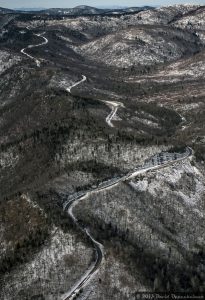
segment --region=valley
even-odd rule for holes
[[[0,214],[0,300],[35,300],[73,299],[106,300],[135,300],[141,292],[170,293],[204,293],[205,271],[205,205],[205,154],[205,139],[204,116],[205,111],[204,22],[205,7],[201,5],[176,5],[156,8],[151,7],[110,10],[81,6],[69,10],[57,9],[35,12],[0,10]]]

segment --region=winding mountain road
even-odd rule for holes
[[[135,177],[146,172],[163,168],[192,157],[193,151],[189,146],[184,153],[169,153],[171,154],[164,153],[164,159],[156,164],[153,163],[153,159],[150,158],[150,160],[142,166],[131,171],[121,177],[114,178],[108,181],[103,182],[96,187],[85,192],[80,192],[73,195],[69,197],[69,200],[64,203],[64,210],[67,210],[68,214],[72,219],[73,221],[82,232],[85,233],[92,243],[96,251],[96,255],[97,255],[95,263],[90,266],[90,267],[74,287],[60,299],[65,300],[69,300],[76,299],[78,296],[89,283],[97,272],[98,272],[104,257],[103,246],[98,242],[94,238],[84,226],[78,222],[77,218],[74,216],[73,211],[74,207],[81,201],[85,199],[89,196],[94,193],[98,193],[107,189],[115,186],[122,182],[130,180]]]
[[[109,107],[111,108],[111,113],[107,116],[106,121],[109,126],[113,128],[114,126],[112,122],[112,121],[116,116],[117,112],[120,107],[125,108],[124,104],[120,102],[110,101],[101,101],[103,102]]]
[[[87,228],[85,228],[80,224],[75,216],[74,217],[73,211],[74,207],[81,201],[88,197],[93,191],[89,191],[85,193],[83,193],[79,196],[76,196],[64,206],[64,210],[66,209],[68,213],[68,214],[76,225],[90,240],[93,246],[96,251],[96,257],[95,261],[81,278],[70,291],[62,296],[61,300],[73,299],[78,296],[83,289],[83,288],[87,286],[94,276],[98,271],[104,256],[103,247],[103,245],[96,241],[89,232]]]
[[[66,88],[66,91],[70,93],[71,93],[71,89],[79,85],[87,80],[86,76],[82,75],[82,80],[79,81],[70,86],[71,87]]]
[[[72,289],[62,296],[61,300],[71,300],[76,299],[83,290],[89,283],[97,272],[98,272],[104,257],[103,246],[98,242],[94,238],[87,229],[80,223],[78,221],[73,212],[74,207],[81,201],[85,199],[89,196],[94,193],[98,193],[105,190],[110,189],[115,186],[122,182],[130,180],[135,177],[148,171],[155,170],[169,166],[175,163],[186,159],[192,157],[193,151],[189,146],[184,153],[164,154],[163,159],[151,159],[141,167],[135,169],[120,177],[116,177],[107,181],[101,183],[96,187],[84,192],[84,191],[76,193],[70,196],[63,206],[64,211],[67,210],[68,214],[73,221],[80,230],[89,238],[93,245],[95,249],[96,253],[96,259],[95,261],[81,278]],[[100,100],[111,108],[111,113],[107,116],[106,121],[110,127],[114,127],[112,121],[116,114],[119,107],[125,107],[121,102],[116,102],[106,101]],[[66,89],[70,94],[72,89],[87,80],[86,76],[82,75],[82,80],[79,81]]]
[[[112,121],[116,116],[117,112],[120,107],[125,108],[124,104],[120,102],[113,101],[99,100],[102,102],[106,104],[111,110],[110,114],[106,117],[106,122],[109,126],[113,128],[114,126],[112,122]],[[66,89],[67,92],[71,93],[72,88],[73,88],[79,85],[87,80],[87,77],[84,75],[82,75],[82,80],[79,81],[67,88]]]
[[[73,221],[76,226],[89,238],[95,250],[96,256],[95,262],[92,264],[86,272],[75,285],[75,286],[60,298],[63,300],[71,300],[76,299],[83,290],[89,283],[93,278],[99,270],[101,264],[104,258],[103,245],[96,241],[87,228],[84,227],[78,220],[73,213],[74,207],[81,201],[85,199],[90,195],[94,193],[98,193],[107,189],[109,189],[117,185],[121,182],[129,180],[141,174],[149,171],[154,170],[171,165],[179,161],[187,159],[193,155],[193,151],[191,148],[187,147],[185,152],[182,154],[175,155],[173,160],[162,160],[162,162],[154,165],[152,159],[152,163],[146,163],[143,167],[136,168],[125,175],[120,177],[116,177],[107,181],[103,182],[94,188],[84,192],[80,192],[70,196],[68,200],[63,205],[64,210],[67,210],[69,216]],[[112,121],[116,116],[119,107],[124,107],[123,103],[111,101],[106,101],[100,100],[111,108],[111,113],[107,116],[106,121],[110,127],[114,127]],[[24,50],[42,46],[48,43],[48,39],[40,34],[35,34],[35,35],[44,39],[43,43],[36,45],[30,45],[27,47],[22,49],[20,52],[36,62],[37,67],[40,67],[41,61],[35,58],[27,53]],[[74,88],[87,80],[86,76],[82,75],[82,79],[66,89],[70,94],[73,87]]]
[[[25,55],[31,59],[34,60],[38,68],[39,66],[40,68],[41,63],[42,62],[38,59],[32,56],[25,51],[28,49],[29,49],[42,46],[47,44],[48,43],[48,39],[42,35],[46,33],[41,33],[43,34],[34,34],[35,36],[40,37],[44,39],[44,42],[41,43],[36,45],[30,45],[27,47],[22,49],[21,52],[21,53]]]

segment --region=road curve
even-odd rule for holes
[[[71,93],[71,89],[79,85],[85,81],[87,80],[86,76],[82,75],[82,80],[79,81],[67,88],[66,89],[67,92],[70,93]]]
[[[178,162],[192,157],[194,151],[189,147],[187,147],[185,152],[181,154],[178,154],[178,157],[174,155],[175,159],[171,160],[168,158],[160,163],[156,165],[150,165],[150,163],[144,164],[144,165],[129,172],[125,175],[110,180],[106,182],[101,183],[96,187],[85,192],[81,192],[77,193],[70,197],[64,204],[64,210],[67,210],[68,214],[72,219],[73,221],[82,232],[85,233],[92,243],[96,251],[96,259],[95,263],[90,266],[90,267],[82,277],[70,291],[63,295],[62,300],[69,300],[76,299],[83,290],[88,284],[94,276],[99,270],[99,269],[104,257],[103,246],[92,237],[87,228],[85,228],[80,224],[76,218],[73,213],[73,208],[81,201],[85,199],[90,195],[94,193],[98,193],[112,187],[117,185],[121,182],[125,181],[130,180],[134,177],[152,170],[156,170],[168,166],[172,165]]]
[[[114,126],[112,122],[112,121],[115,117],[119,108],[121,107],[125,108],[123,103],[114,101],[101,101],[103,102],[109,107],[111,108],[111,113],[107,116],[106,121],[109,126],[113,128]]]
[[[40,68],[41,63],[40,60],[32,56],[25,51],[27,49],[29,49],[42,46],[47,44],[48,43],[48,39],[45,37],[41,35],[46,33],[41,33],[43,34],[33,34],[44,39],[45,40],[41,43],[36,45],[30,45],[25,48],[24,47],[21,51],[21,53],[25,55],[31,59],[34,60],[38,68],[39,66]]]
[[[190,157],[193,155],[193,150],[188,146],[185,153],[180,155],[174,159],[165,161],[164,160],[156,165],[145,165],[141,167],[137,168],[120,177],[117,177],[105,182],[103,182],[96,187],[84,192],[80,192],[70,196],[68,200],[64,204],[62,209],[67,210],[68,214],[79,229],[89,238],[93,245],[95,249],[96,253],[96,259],[95,261],[81,278],[75,285],[72,289],[62,296],[61,300],[72,300],[77,298],[78,296],[88,284],[94,276],[98,271],[104,256],[103,251],[103,246],[92,237],[87,228],[85,228],[78,221],[73,212],[74,207],[81,201],[85,199],[90,195],[94,193],[98,193],[105,190],[113,187],[124,181],[130,180],[134,177],[152,170],[156,170],[167,166],[172,165],[177,162],[181,161]],[[119,107],[124,107],[123,103],[117,102],[106,101],[100,100],[111,108],[111,112],[106,119],[107,124],[111,127],[115,127],[113,126],[112,121],[116,114]],[[72,88],[77,86],[83,82],[87,80],[86,76],[82,75],[82,80],[79,81],[66,89],[70,94]]]
[[[61,297],[62,300],[69,300],[76,299],[82,291],[88,284],[99,270],[99,269],[104,257],[103,245],[96,241],[89,231],[80,224],[76,218],[73,213],[73,209],[78,203],[86,198],[93,193],[98,193],[109,188],[111,188],[124,181],[129,180],[143,173],[145,173],[151,170],[156,170],[173,164],[179,161],[185,160],[193,155],[193,150],[187,146],[185,154],[171,161],[163,161],[161,164],[148,166],[145,165],[139,168],[136,168],[132,171],[121,177],[118,177],[108,181],[100,184],[96,187],[86,192],[82,192],[75,195],[71,199],[64,203],[64,210],[68,209],[67,210],[68,214],[76,225],[90,240],[95,249],[96,253],[96,260],[76,284],[73,288]],[[113,118],[115,117],[119,107],[125,107],[121,102],[102,101],[111,108],[111,113],[107,116],[106,121],[110,127],[115,127],[112,123]],[[29,45],[28,47],[21,50],[21,53],[25,55],[36,62],[37,67],[40,67],[40,60],[37,59],[25,52],[25,50],[44,45],[48,43],[48,39],[40,34],[35,34],[35,35],[44,39],[43,43],[36,45]],[[71,89],[77,86],[87,80],[86,76],[82,75],[82,80],[79,81],[66,89],[71,94]]]
[[[119,108],[121,107],[125,108],[123,103],[114,101],[99,100],[102,102],[106,104],[111,110],[110,114],[106,117],[106,122],[109,126],[113,128],[114,126],[112,122],[112,121],[115,117]],[[82,80],[79,81],[67,88],[66,89],[67,92],[70,93],[71,93],[72,88],[73,88],[79,85],[88,79],[86,77],[85,75],[82,75]]]
[[[83,227],[78,221],[76,217],[74,216],[73,211],[74,207],[81,201],[88,197],[92,192],[93,191],[90,191],[70,201],[64,208],[64,210],[66,209],[68,214],[76,225],[90,240],[96,252],[96,257],[95,261],[81,278],[70,291],[62,296],[61,300],[73,299],[78,296],[83,289],[83,288],[87,286],[94,276],[98,271],[104,256],[103,247],[103,245],[96,241],[92,235],[90,234],[88,229]]]

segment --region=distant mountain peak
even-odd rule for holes
[[[90,9],[95,8],[90,6],[84,5],[79,5],[73,8],[80,9]]]
[[[24,12],[29,11],[41,11],[46,9],[42,7],[37,7],[29,8],[25,7],[21,7],[19,8],[15,8],[16,11],[26,11]]]
[[[128,8],[130,7],[111,6],[106,8],[106,7],[102,8],[89,6],[87,5],[79,5],[72,8],[50,8],[46,9],[42,7],[26,8],[28,7],[15,8],[15,10],[11,10],[4,8],[0,8],[0,12],[1,14],[18,12],[19,13],[25,13],[30,12],[51,15],[74,15],[78,16],[83,15],[96,15],[111,14],[115,15],[118,14],[133,13],[138,12],[142,10],[146,10],[152,8],[150,7],[134,7]]]

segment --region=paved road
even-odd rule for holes
[[[112,101],[101,101],[103,102],[109,107],[111,108],[111,113],[107,116],[106,120],[107,124],[111,127],[114,127],[113,123],[112,122],[112,121],[115,117],[119,108],[122,107],[124,108],[124,104],[120,102]]]
[[[96,251],[96,260],[82,277],[76,284],[72,289],[62,296],[61,300],[69,300],[76,299],[78,296],[88,284],[99,270],[101,264],[104,258],[103,245],[96,241],[89,231],[80,224],[76,218],[73,213],[73,208],[81,201],[88,197],[92,193],[97,193],[103,191],[116,185],[123,181],[128,180],[140,174],[145,173],[151,170],[158,169],[165,166],[174,164],[178,161],[183,160],[191,156],[192,156],[192,149],[188,147],[184,156],[174,160],[165,162],[162,164],[144,167],[138,169],[128,173],[128,174],[119,178],[115,178],[105,183],[99,184],[99,186],[79,195],[72,197],[74,198],[64,205],[64,209],[67,209],[68,214],[72,219],[73,221],[82,232],[85,233],[92,243]],[[111,108],[111,113],[107,116],[106,121],[110,127],[114,127],[112,121],[116,114],[119,107],[125,107],[121,102],[102,101]],[[22,53],[35,61],[38,67],[40,67],[40,61],[25,52],[26,49],[29,49],[47,44],[48,42],[47,38],[46,38],[40,34],[35,35],[44,39],[43,43],[36,45],[30,45],[26,48],[22,49],[21,52]],[[72,89],[87,80],[86,76],[82,75],[82,79],[66,89],[70,94]]]
[[[88,197],[91,193],[93,191],[89,191],[91,192],[83,193],[79,196],[74,197],[74,199],[69,202],[64,209],[66,208],[69,216],[70,216],[73,221],[82,232],[87,235],[96,251],[96,259],[95,261],[81,278],[69,292],[62,296],[61,300],[71,299],[69,300],[73,299],[78,296],[85,286],[87,286],[90,281],[98,271],[104,256],[103,249],[103,245],[96,241],[89,232],[87,228],[85,228],[80,224],[75,216],[74,217],[73,211],[74,207],[81,201]]]
[[[121,107],[125,108],[124,107],[123,103],[114,101],[111,101],[101,100],[101,102],[105,103],[111,110],[110,114],[106,117],[106,122],[110,127],[114,127],[112,121],[115,117],[120,106]],[[82,75],[82,80],[79,81],[67,88],[66,87],[67,92],[71,93],[71,89],[79,85],[85,81],[87,80],[87,79],[85,75]]]
[[[124,104],[120,102],[114,101],[99,100],[102,102],[106,104],[111,110],[110,114],[107,116],[105,120],[108,125],[109,126],[113,128],[114,127],[115,127],[113,123],[112,122],[116,116],[117,114],[118,109],[121,107],[121,108],[125,108]],[[79,81],[67,88],[65,89],[70,93],[71,93],[71,89],[79,85],[85,81],[87,80],[86,76],[82,75],[82,80]],[[186,119],[180,114],[178,114],[181,119],[182,125],[182,130],[184,130],[189,126],[187,125],[183,125],[187,123]]]
[[[107,189],[109,189],[124,181],[129,180],[143,173],[145,173],[151,170],[156,170],[163,167],[168,166],[180,161],[188,158],[193,155],[193,151],[191,148],[187,147],[185,152],[182,154],[173,154],[168,155],[167,153],[163,155],[163,159],[158,157],[151,160],[143,166],[135,169],[127,174],[120,177],[116,177],[108,181],[104,182],[93,188],[85,192],[80,192],[73,195],[69,197],[68,201],[64,202],[64,210],[67,210],[68,214],[76,225],[83,233],[87,235],[95,248],[97,257],[95,263],[91,265],[87,271],[70,291],[69,291],[60,299],[65,300],[69,300],[76,299],[83,290],[88,284],[94,276],[99,270],[102,261],[104,257],[103,246],[98,242],[94,238],[90,233],[87,228],[84,228],[82,224],[79,223],[73,212],[74,207],[81,201],[85,199],[89,196],[94,193],[98,193]],[[124,107],[123,103],[111,101],[102,101],[111,108],[111,113],[107,116],[106,121],[110,127],[114,127],[112,121],[116,114],[119,107]],[[86,80],[86,76],[83,75],[81,80],[66,89],[70,94],[72,88],[77,86]]]
[[[85,81],[87,80],[86,76],[82,75],[82,80],[79,81],[67,88],[66,87],[67,92],[71,93],[71,89],[79,85]]]
[[[76,299],[78,296],[88,284],[98,271],[102,262],[104,257],[103,246],[98,242],[94,238],[90,233],[87,228],[85,228],[80,224],[76,218],[73,213],[73,209],[78,203],[86,198],[91,194],[100,192],[109,189],[123,181],[129,180],[143,173],[145,173],[151,170],[155,170],[169,165],[172,165],[177,162],[188,158],[193,155],[193,150],[187,146],[185,154],[184,155],[180,155],[172,160],[164,160],[160,163],[151,165],[147,164],[139,168],[137,168],[127,174],[120,177],[114,178],[108,181],[104,182],[100,184],[96,187],[86,192],[82,192],[78,193],[71,197],[69,201],[65,202],[64,206],[64,210],[67,209],[68,214],[76,225],[81,231],[87,235],[94,247],[96,252],[96,260],[82,277],[76,284],[72,289],[62,296],[61,300],[69,300]],[[116,114],[119,107],[125,107],[121,102],[101,101],[108,105],[111,109],[111,113],[107,116],[106,121],[109,126],[114,127],[112,121]],[[40,67],[40,61],[25,52],[25,50],[30,48],[37,47],[47,44],[48,42],[47,38],[46,38],[40,34],[36,34],[36,36],[43,38],[44,42],[40,44],[36,45],[30,45],[26,48],[22,49],[21,52],[36,62],[37,66]],[[82,75],[82,79],[66,89],[71,94],[71,89],[77,86],[87,80],[86,76]]]
[[[152,170],[156,170],[168,166],[175,164],[177,162],[182,161],[188,158],[191,158],[193,154],[193,150],[189,147],[187,147],[185,152],[179,154],[175,153],[169,155],[166,153],[159,157],[165,157],[160,160],[154,159],[150,159],[150,162],[144,164],[144,166],[137,168],[132,171],[121,177],[115,178],[104,183],[99,184],[98,186],[85,192],[77,193],[66,202],[65,201],[64,210],[67,210],[68,214],[72,219],[79,229],[87,235],[95,248],[97,257],[95,263],[91,265],[89,269],[69,292],[64,295],[61,299],[64,300],[69,300],[76,299],[79,295],[92,279],[99,270],[99,269],[104,257],[103,246],[98,242],[94,238],[89,231],[80,224],[75,216],[74,217],[73,211],[74,207],[81,201],[85,199],[89,196],[94,193],[98,193],[107,189],[113,187],[121,182],[125,181],[130,180],[134,177]],[[159,160],[158,164],[155,163]]]
[[[39,66],[40,68],[41,63],[42,62],[38,59],[32,56],[25,51],[28,49],[29,49],[42,46],[47,44],[48,43],[48,39],[45,37],[41,35],[44,34],[44,33],[40,34],[33,34],[39,37],[43,38],[44,41],[42,43],[35,45],[30,45],[27,47],[22,49],[21,52],[21,53],[25,55],[31,59],[34,60],[38,68]],[[27,29],[29,29],[28,27]]]

